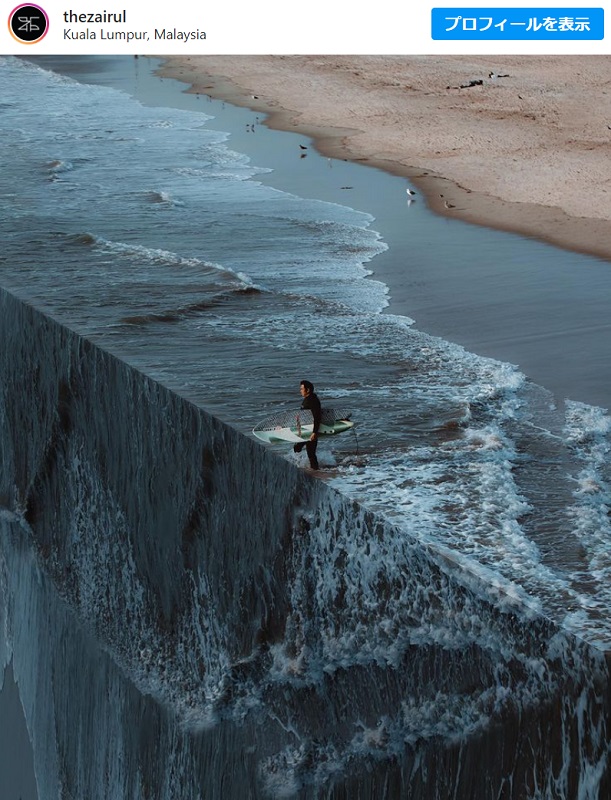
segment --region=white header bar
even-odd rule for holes
[[[233,3],[194,3],[189,0],[153,4],[136,0],[37,0],[33,3],[13,1],[5,6],[6,22],[0,30],[0,53],[17,55],[172,54],[438,54],[610,54],[609,42],[599,34],[604,34],[603,15],[606,19],[610,3],[516,6],[494,1],[482,5],[449,3],[399,2],[395,0],[377,0],[376,4],[348,3],[343,0],[312,0],[299,4],[278,0],[239,0]],[[586,14],[594,9],[597,13],[599,38],[588,38],[584,26],[591,24]],[[437,32],[450,38],[432,38],[433,8],[442,16],[437,20]],[[516,20],[504,11],[522,12],[524,21]]]

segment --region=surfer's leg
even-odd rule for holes
[[[313,441],[309,441],[305,443],[307,453],[310,463],[311,468],[317,471],[319,467],[316,452],[318,442],[315,440]]]

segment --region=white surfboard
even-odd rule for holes
[[[258,424],[252,431],[255,436],[266,443],[285,442],[297,443],[309,440],[313,430],[313,418],[310,410],[297,409],[290,411],[284,411],[267,418]],[[341,409],[322,409],[322,417],[318,433],[319,437],[327,437],[339,434],[351,429],[355,424],[350,420],[351,412]]]

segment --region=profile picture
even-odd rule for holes
[[[49,25],[49,20],[47,14],[40,6],[31,3],[27,3],[18,6],[10,13],[8,21],[9,30],[14,39],[23,44],[34,44],[42,40],[48,31]]]

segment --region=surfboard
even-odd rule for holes
[[[284,442],[298,443],[309,440],[313,429],[313,419],[312,414],[309,410],[297,409],[279,413],[265,419],[253,428],[253,434],[259,439],[267,443]],[[320,427],[318,433],[320,437],[328,437],[340,434],[354,427],[354,423],[350,419],[352,413],[343,409],[322,409],[322,415]]]

